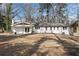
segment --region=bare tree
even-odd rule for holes
[[[67,10],[67,4],[63,3],[53,3],[51,4],[52,6],[53,16],[52,17],[52,21],[58,23],[56,22],[61,23],[65,23],[65,20],[66,22],[68,18],[66,17],[68,17]]]
[[[27,3],[23,5],[25,6],[23,7],[24,11],[24,16],[27,22],[32,22],[32,17],[34,9],[32,8],[31,4]]]

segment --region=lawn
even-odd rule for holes
[[[0,55],[3,56],[29,56],[33,55],[34,56],[66,56],[75,55],[75,56],[79,55],[79,40],[78,39],[79,37],[71,36],[64,35],[54,34],[39,34],[25,35],[12,35],[11,33],[9,34],[5,33],[7,34],[0,34]]]

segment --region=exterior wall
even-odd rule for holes
[[[29,32],[25,32],[25,27],[12,27],[12,32],[15,33],[16,31],[16,34],[28,34],[32,33],[32,30],[29,26]]]
[[[64,33],[69,35],[69,27],[68,27],[65,29],[62,28],[64,27],[57,27],[59,28],[55,27],[47,27],[47,30],[46,27],[41,27],[37,29],[35,29],[36,34],[37,33],[57,33],[62,34],[64,31]]]
[[[69,34],[70,28],[68,26],[67,29],[61,31],[63,32],[64,32],[64,33],[69,35],[70,33]]]
[[[73,30],[73,35],[75,36],[79,36],[79,22],[77,22],[72,26]]]
[[[55,27],[47,27],[47,30],[46,27],[40,27],[36,29],[35,28],[34,26],[32,30],[32,27],[29,27],[29,32],[25,32],[25,27],[12,27],[12,30],[14,34],[16,32],[18,34],[28,34],[32,33],[32,31],[35,33],[55,33],[62,34],[64,31],[64,33],[69,35],[70,33],[69,32],[70,28],[68,27],[65,29],[62,28],[64,27],[57,27],[59,28]],[[27,28],[27,27],[26,26],[26,28]]]
[[[78,23],[77,26],[78,24],[77,29],[77,33],[79,33],[79,21]]]
[[[70,29],[72,30],[70,31],[72,35],[77,36],[79,36],[79,22],[74,22],[76,23],[72,24]]]

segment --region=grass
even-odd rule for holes
[[[29,56],[33,55],[42,56],[48,56],[46,55],[53,56],[57,56],[72,55],[77,55],[75,56],[79,55],[79,51],[77,50],[79,50],[77,47],[76,49],[74,45],[73,44],[73,48],[67,47],[69,44],[70,46],[74,43],[70,43],[67,41],[63,41],[64,38],[65,39],[69,40],[67,39],[69,39],[74,41],[74,37],[73,39],[68,38],[68,36],[66,37],[61,35],[53,34],[39,34],[27,35],[23,35],[17,36],[9,34],[8,35],[6,34],[0,34],[0,55],[3,56],[16,56],[14,55],[19,56]],[[52,43],[50,42],[51,40],[53,44],[55,43],[53,42],[57,42],[55,45],[46,44],[45,42]],[[60,45],[61,46],[56,46],[56,44]],[[62,37],[63,39],[61,39]],[[45,47],[46,46],[48,47]]]

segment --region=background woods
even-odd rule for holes
[[[32,4],[13,4],[9,3],[11,4],[1,3],[0,6],[0,27],[3,33],[5,31],[10,31],[11,29],[11,23],[13,19],[15,22],[19,20],[19,18],[21,22],[27,22],[34,23],[38,22],[36,23],[43,22],[51,23],[49,22],[54,23],[60,23],[69,24],[75,21],[75,20],[72,19],[72,21],[69,17],[69,12],[70,14],[68,7],[70,4],[62,3],[41,3],[35,4],[38,6],[35,6],[35,5],[31,3]],[[77,10],[72,10],[78,12],[79,10],[78,4],[74,4],[77,6]],[[79,16],[79,14],[77,13],[75,14],[78,16]],[[75,17],[75,19],[79,18],[77,17]]]

